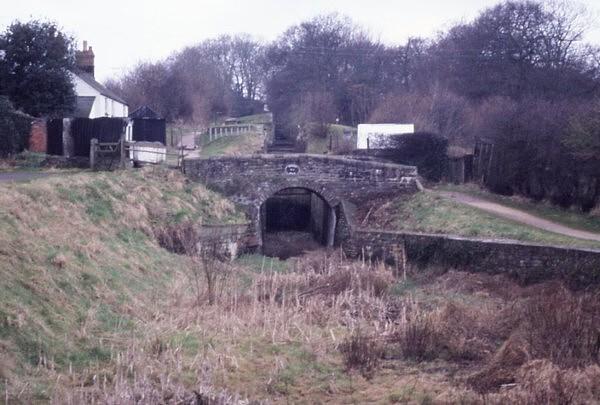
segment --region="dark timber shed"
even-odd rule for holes
[[[129,118],[133,120],[132,140],[138,142],[159,142],[166,146],[166,121],[162,118],[153,110],[145,105],[138,108],[129,114]]]

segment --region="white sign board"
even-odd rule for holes
[[[385,148],[387,139],[393,135],[398,135],[414,133],[414,124],[358,124],[357,149],[378,149]]]

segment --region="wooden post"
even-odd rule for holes
[[[97,159],[97,147],[98,141],[96,138],[92,138],[90,142],[90,167],[93,171],[94,170],[96,169]]]
[[[406,267],[407,269],[407,262],[405,242],[403,240],[401,243],[392,246],[392,254],[393,254],[396,267],[394,276],[398,277],[402,274],[403,281],[407,281]]]
[[[120,163],[121,169],[125,169],[126,165],[125,146],[125,137],[124,134],[121,138],[120,143]]]

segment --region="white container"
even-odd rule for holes
[[[166,154],[167,150],[166,146],[159,142],[135,142],[131,144],[130,157],[134,162],[139,163],[146,163],[157,164],[166,161]]]
[[[415,133],[414,124],[358,124],[357,145],[357,149],[381,149],[387,147],[386,143],[390,136]]]

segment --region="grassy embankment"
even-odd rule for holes
[[[223,137],[202,146],[200,152],[200,156],[206,157],[219,156],[229,156],[248,155],[261,151],[264,144],[264,134],[250,133],[246,134],[227,136]]]
[[[528,199],[516,196],[512,197],[492,193],[473,184],[458,185],[444,184],[435,188],[445,191],[458,192],[478,197],[493,202],[524,211],[533,215],[577,229],[593,232],[600,233],[600,212],[595,212],[587,214],[573,209],[562,209],[545,201],[539,202],[534,202]]]
[[[246,134],[226,136],[208,143],[208,135],[204,135],[202,140],[201,138],[198,143],[201,147],[200,156],[206,157],[217,156],[224,156],[247,155],[259,152],[263,149],[265,138],[265,133],[250,133]],[[252,115],[235,118],[243,124],[261,124],[270,120],[270,113]]]
[[[333,153],[329,151],[330,142],[330,138],[334,137],[333,144],[334,149],[339,146],[340,150],[346,151],[350,151],[356,147],[356,136],[352,136],[348,141],[343,138],[344,131],[356,131],[357,129],[353,127],[336,124],[330,124],[328,127],[328,131],[326,137],[320,137],[310,133],[307,140],[307,153],[322,154]]]
[[[565,236],[549,232],[518,223],[454,201],[433,191],[414,194],[410,196],[403,196],[390,201],[379,201],[372,205],[367,205],[361,208],[358,214],[358,222],[366,226],[395,230],[406,230],[419,232],[448,234],[481,238],[494,238],[518,240],[546,244],[585,247],[600,248],[600,243]],[[583,223],[583,215],[576,222]],[[364,220],[368,212],[368,219]]]
[[[284,262],[252,255],[231,263],[216,264],[217,292],[215,305],[207,304],[203,274],[196,260],[167,252],[155,242],[155,230],[188,222],[236,222],[241,219],[232,205],[200,186],[189,186],[179,175],[156,168],[137,172],[76,175],[2,187],[0,223],[0,397],[19,403],[45,402],[64,403],[187,403],[210,394],[229,404],[240,398],[277,403],[528,403],[573,401],[584,403],[600,399],[600,359],[594,345],[600,327],[598,298],[593,291],[572,294],[553,282],[524,288],[503,277],[409,268],[407,281],[395,279],[388,268],[343,260],[339,252],[320,253]],[[194,281],[199,269],[201,292],[195,290]]]
[[[189,264],[186,258],[172,254],[159,247],[152,234],[155,228],[182,221],[213,222],[239,221],[241,217],[230,203],[200,186],[187,185],[179,174],[158,169],[133,172],[76,174],[17,184],[0,184],[0,381],[27,381],[27,385],[17,386],[35,397],[45,398],[51,390],[51,385],[42,377],[38,384],[35,377],[44,374],[37,371],[39,367],[63,372],[71,368],[76,370],[109,360],[129,335],[139,333],[139,318],[147,315],[148,303],[161,297],[161,291],[180,275]]]

